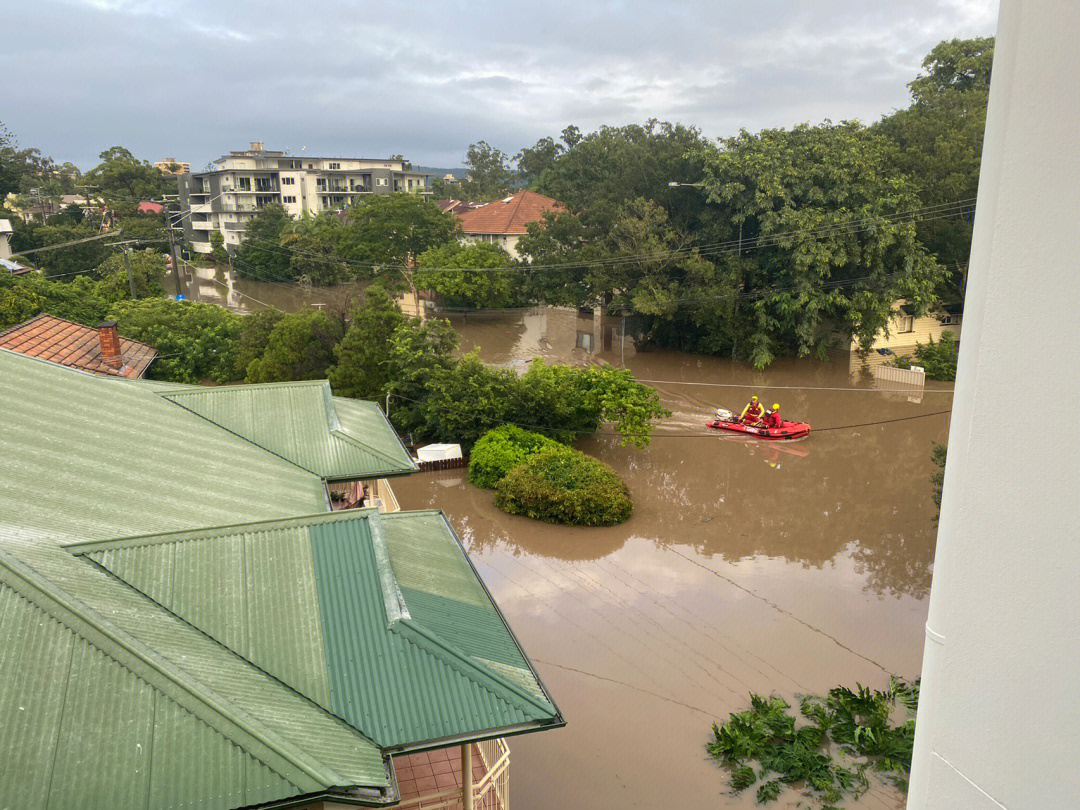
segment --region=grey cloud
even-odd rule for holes
[[[295,152],[378,155],[401,152],[420,164],[459,164],[468,143],[481,137],[511,153],[574,122],[583,129],[659,117],[698,125],[711,137],[810,120],[858,118],[868,122],[906,103],[906,88],[925,52],[943,38],[992,34],[997,10],[993,0],[911,0],[901,3],[699,0],[680,2],[438,2],[219,2],[188,0],[166,3],[117,0],[38,0],[34,3],[4,3],[0,23],[9,34],[0,59],[6,81],[0,87],[0,117],[25,145],[35,145],[51,156],[89,166],[108,145],[123,144],[150,160],[173,154],[198,166],[254,138]]]

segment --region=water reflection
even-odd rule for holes
[[[635,513],[623,526],[591,529],[556,527],[501,513],[491,495],[446,472],[413,476],[393,484],[403,508],[443,508],[483,575],[571,722],[564,731],[524,737],[515,743],[515,805],[531,808],[547,807],[553,781],[597,808],[672,805],[666,786],[679,783],[679,808],[754,807],[752,792],[738,798],[723,793],[724,778],[701,753],[711,721],[744,707],[748,690],[792,696],[858,680],[884,687],[889,671],[911,677],[918,673],[936,527],[930,493],[931,445],[947,435],[948,394],[875,391],[872,378],[840,354],[832,362],[784,361],[761,373],[727,361],[660,351],[637,351],[621,321],[575,310],[532,310],[520,313],[454,315],[464,352],[477,346],[486,362],[521,366],[533,357],[580,364],[602,362],[625,366],[654,385],[673,414],[644,451],[622,447],[611,434],[588,438],[578,447],[608,463],[626,480],[634,498]],[[704,424],[718,405],[739,409],[751,394],[781,403],[786,417],[811,422],[816,432],[795,443],[772,443],[707,431]],[[846,807],[901,807],[903,796],[876,781],[870,794]],[[659,770],[671,777],[658,783],[652,776]]]

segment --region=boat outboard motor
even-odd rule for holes
[[[715,412],[715,418],[719,421],[732,421],[734,416],[732,412],[726,409],[721,408],[717,408]]]

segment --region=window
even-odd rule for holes
[[[282,185],[295,185],[295,178],[290,176],[286,176],[281,178]]]
[[[905,333],[910,333],[914,332],[914,320],[913,316],[908,316],[902,315],[897,317],[897,332],[902,334]]]
[[[409,178],[408,183],[408,190],[412,190],[413,188],[413,180]]]
[[[961,321],[961,315],[957,314],[952,315],[945,315],[941,320],[942,325],[959,325]]]
[[[340,162],[330,162],[327,167],[331,170],[340,170],[341,166]]]
[[[376,180],[376,186],[388,186],[388,178],[384,177],[377,177]]]
[[[251,191],[251,179],[248,177],[237,177],[237,189],[243,191]]]
[[[317,190],[322,191],[327,191],[327,178],[316,178],[316,186]]]
[[[296,203],[297,199],[295,195],[287,195],[283,197],[283,202],[287,204],[292,203]]]

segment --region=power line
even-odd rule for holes
[[[960,215],[973,209],[975,197],[962,200],[887,214],[804,229],[779,232],[741,240],[734,240],[650,253],[630,254],[564,263],[523,265],[511,267],[465,268],[413,268],[423,272],[502,272],[525,273],[542,270],[598,268],[651,259],[680,258],[696,255],[717,255],[725,253],[743,253],[780,244],[786,239],[798,236],[822,236],[852,233],[871,229],[874,225],[899,223],[905,220],[931,221]],[[245,237],[245,242],[254,242],[269,252],[304,255],[325,259],[325,255],[290,250],[287,246],[255,237]],[[338,260],[350,266],[376,270],[390,263],[370,262],[342,258]]]
[[[638,378],[636,382],[655,384],[700,386],[711,387],[742,388],[754,388],[764,390],[791,390],[814,391],[849,392],[889,393],[892,392],[884,389],[844,387],[804,386],[792,386],[745,383],[720,383],[646,379]],[[954,394],[952,389],[926,389],[922,393]]]

